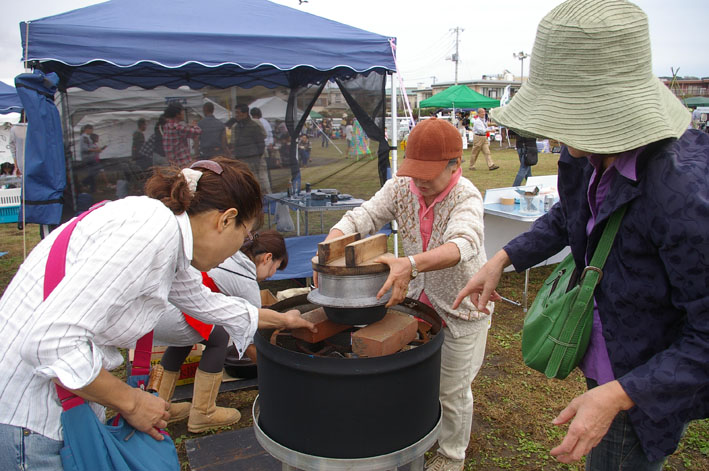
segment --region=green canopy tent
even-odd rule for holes
[[[420,108],[447,108],[466,109],[487,108],[485,109],[495,108],[500,106],[499,100],[493,99],[485,96],[471,89],[464,85],[454,85],[441,92],[436,94],[429,98],[420,102]]]
[[[689,97],[683,99],[685,106],[690,107],[709,106],[709,97],[695,96],[697,97]]]

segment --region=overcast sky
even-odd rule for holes
[[[435,82],[453,81],[455,73],[454,62],[445,59],[455,51],[455,27],[463,29],[459,37],[459,80],[476,79],[510,70],[517,76],[520,72],[520,61],[511,55],[515,52],[531,52],[538,21],[561,1],[557,0],[502,0],[482,1],[460,0],[433,0],[417,2],[406,0],[311,0],[300,5],[298,0],[274,0],[278,3],[380,34],[398,37],[398,60],[401,73],[408,88]],[[679,75],[709,77],[709,60],[707,54],[706,24],[709,19],[709,0],[636,0],[649,16],[653,55],[653,70],[657,76],[671,76],[671,67],[679,68]],[[13,85],[15,75],[24,71],[20,60],[22,53],[19,29],[19,21],[37,19],[101,2],[94,0],[5,0],[0,18],[0,80]],[[235,7],[234,18],[238,26],[238,0],[234,0]],[[524,76],[528,74],[529,60],[524,60]],[[206,0],[196,0],[195,12],[199,12],[199,3]]]

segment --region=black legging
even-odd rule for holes
[[[226,355],[229,339],[229,335],[222,326],[214,326],[209,338],[200,342],[205,346],[199,365],[199,369],[207,373],[217,373],[222,371]],[[161,364],[165,370],[173,372],[179,371],[182,365],[192,349],[192,345],[183,347],[168,347],[165,352],[161,360]]]

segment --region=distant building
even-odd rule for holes
[[[665,85],[669,87],[674,94],[680,98],[693,97],[697,96],[702,97],[709,97],[709,77],[700,78],[692,77],[678,77],[673,81],[672,77],[660,77],[660,79]]]
[[[506,70],[503,73],[495,75],[483,75],[481,79],[471,80],[459,80],[458,85],[465,85],[469,88],[483,95],[494,99],[498,99],[502,98],[505,89],[509,84],[511,92],[509,96],[514,96],[519,89],[522,82],[510,72]],[[432,85],[432,91],[434,95],[454,85],[454,82],[440,82]]]

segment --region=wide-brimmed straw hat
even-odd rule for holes
[[[429,118],[415,125],[407,138],[407,143],[404,161],[397,172],[397,176],[407,176],[424,180],[430,180],[440,175],[450,160],[457,158],[462,156],[462,138],[456,127],[447,121],[435,118]]]
[[[506,107],[492,109],[491,116],[494,121],[523,135],[556,139],[571,147],[592,153],[609,154],[623,152],[666,138],[677,138],[683,134],[691,121],[691,114],[663,83],[652,73],[650,40],[647,16],[638,6],[623,0],[570,0],[558,6],[544,17],[539,24],[531,58],[529,79]]]

